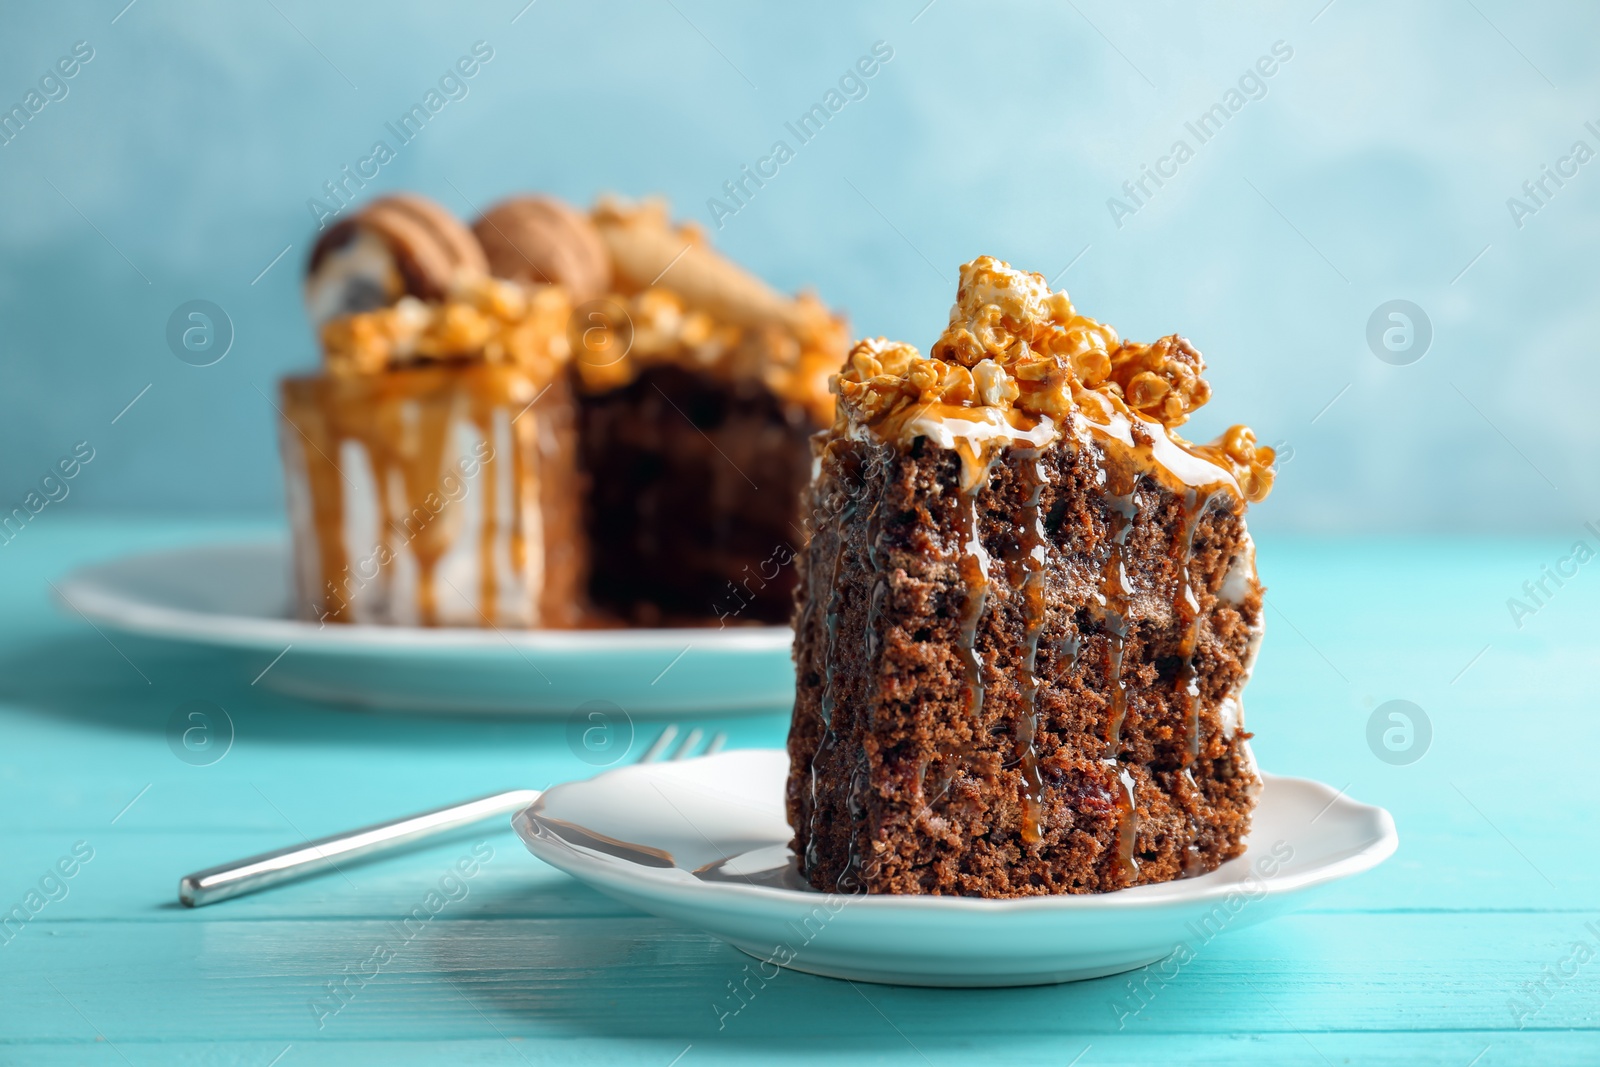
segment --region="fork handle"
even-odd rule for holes
[[[539,798],[541,790],[522,789],[502,792],[249,857],[184,876],[179,882],[179,901],[190,908],[202,906],[322,872],[361,859],[394,851],[412,843],[440,835],[455,829],[520,810]]]

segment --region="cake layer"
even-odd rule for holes
[[[809,505],[818,522],[803,563],[796,642],[797,698],[790,742],[789,813],[803,872],[821,890],[1002,896],[1101,891],[1207,871],[1240,851],[1258,781],[1240,719],[1240,696],[1261,630],[1261,602],[1237,485],[1223,469],[1205,464],[1189,478],[1151,461],[1142,423],[1102,426],[1071,414],[1060,431],[974,449],[971,438],[940,442],[936,425],[904,442],[835,434],[824,445]]]
[[[594,562],[589,588],[595,606],[643,624],[694,618],[724,625],[787,621],[792,609],[796,555],[807,534],[798,512],[798,499],[810,476],[809,435],[817,428],[804,407],[782,401],[756,380],[729,381],[671,366],[647,368],[622,387],[580,397],[584,465],[588,473],[587,530]]]
[[[423,366],[348,377],[316,375],[283,382],[281,433],[294,544],[297,611],[304,617],[327,621],[433,626],[567,626],[578,620],[587,567],[580,514],[581,485],[573,394],[564,376],[541,384],[514,366],[478,363]]]

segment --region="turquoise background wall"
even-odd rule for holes
[[[586,203],[603,190],[665,194],[730,253],[786,289],[809,284],[851,313],[856,330],[929,344],[945,321],[958,262],[989,252],[1058,280],[1084,310],[1140,340],[1182,331],[1208,356],[1217,397],[1192,426],[1201,438],[1241,420],[1293,452],[1257,527],[1324,531],[1573,529],[1600,514],[1595,415],[1600,152],[1600,12],[1589,5],[1450,0],[1400,5],[1354,0],[1275,4],[979,4],[974,0],[788,5],[655,0],[631,4],[511,0],[454,5],[99,0],[76,5],[8,5],[0,16],[0,193],[0,502],[7,511],[86,441],[94,457],[56,487],[54,509],[267,514],[281,509],[272,394],[277,377],[315,361],[299,302],[299,272],[318,224],[311,201],[385,140],[394,152],[360,193],[417,188],[464,214],[509,191],[540,188]],[[165,338],[170,315],[191,299],[220,305],[233,327],[227,356],[207,367],[176,359]],[[741,206],[722,190],[783,140],[794,153]],[[438,107],[408,144],[385,128],[417,103]],[[785,127],[817,103],[838,107],[805,144]],[[471,78],[440,81],[475,46],[493,53]],[[870,78],[843,78],[876,47],[887,58]],[[1406,321],[1373,314],[1393,299],[1416,305]]]

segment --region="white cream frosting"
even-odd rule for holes
[[[969,409],[971,417],[934,416],[924,415],[909,419],[905,425],[908,433],[927,437],[942,448],[955,449],[958,440],[980,446],[1001,441],[1012,445],[1045,446],[1055,441],[1060,435],[1054,422],[1049,417],[1042,417],[1037,425],[1028,430],[1019,429],[1006,420],[1004,412],[996,408],[979,407]]]
[[[1218,711],[1222,733],[1225,739],[1231,740],[1234,735],[1243,725],[1242,691],[1236,688],[1233,693],[1223,699],[1219,704]]]

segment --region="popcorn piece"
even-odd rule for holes
[[[1210,396],[1210,386],[1200,375],[1205,366],[1200,353],[1186,340],[1174,334],[1147,345],[1124,343],[1110,355],[1110,378],[1120,389],[1124,400],[1130,408],[1157,419],[1170,427],[1181,425],[1192,411],[1206,403]]]
[[[1231,427],[1209,445],[1191,446],[1192,450],[1231,470],[1249,502],[1259,502],[1269,494],[1275,479],[1275,450],[1267,446],[1258,445],[1253,431],[1248,426],[1236,425]]]
[[[980,360],[973,370],[973,377],[976,385],[979,402],[985,406],[994,407],[1006,407],[1020,396],[1019,389],[999,364],[989,359]]]

